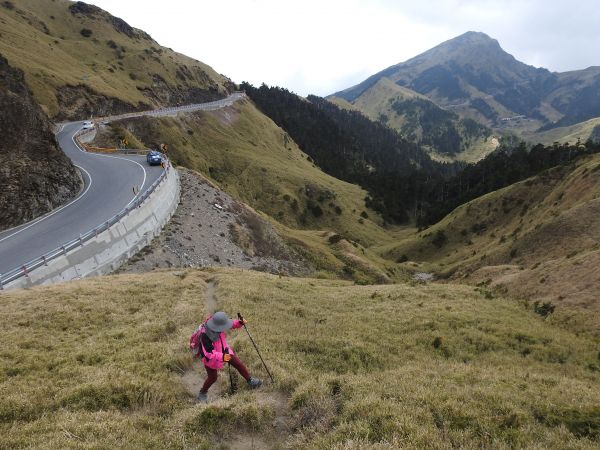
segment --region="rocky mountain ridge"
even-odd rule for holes
[[[475,119],[489,126],[504,127],[518,124],[531,129],[542,127],[549,128],[577,123],[600,115],[600,67],[593,67],[583,70],[562,73],[558,73],[524,64],[502,49],[498,41],[480,32],[467,32],[407,61],[390,67],[368,78],[360,84],[333,94],[353,103],[382,78],[388,78],[398,85],[415,91],[426,96],[441,106],[456,112],[463,117]]]
[[[14,67],[23,70],[27,83],[37,100],[50,117],[60,120],[75,120],[85,117],[188,103],[211,101],[227,96],[235,87],[231,80],[213,70],[210,66],[160,45],[148,34],[132,27],[123,20],[93,5],[65,0],[21,0],[17,3],[7,1],[0,3],[0,51]]]

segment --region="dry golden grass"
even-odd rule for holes
[[[152,75],[158,75],[171,87],[186,85],[202,88],[215,87],[221,89],[228,80],[205,64],[146,40],[130,38],[124,34],[117,32],[111,24],[105,21],[73,16],[67,8],[74,2],[64,0],[12,0],[13,10],[0,5],[0,54],[4,55],[12,66],[22,69],[25,73],[27,83],[38,101],[51,117],[60,112],[55,90],[66,85],[85,85],[105,96],[114,97],[131,104],[153,103],[141,90],[153,87]],[[176,74],[185,65],[194,75],[183,82]],[[81,35],[82,28],[91,29],[92,35],[87,38]]]
[[[580,160],[572,166],[553,169],[538,176],[488,194],[459,207],[437,224],[398,243],[384,245],[373,249],[386,258],[396,260],[404,255],[411,261],[404,265],[411,268],[417,262],[419,271],[431,271],[458,281],[490,284],[513,296],[568,306],[584,308],[578,312],[569,308],[569,314],[588,316],[584,321],[589,324],[581,329],[598,334],[600,304],[597,295],[600,278],[596,264],[600,235],[600,156],[594,155]],[[448,239],[441,247],[434,245],[434,239],[441,233]]]
[[[600,118],[595,118],[566,127],[560,127],[543,132],[538,132],[529,134],[525,133],[523,134],[523,138],[531,142],[540,142],[546,145],[552,145],[554,142],[574,144],[578,141],[585,143],[590,137],[594,128],[598,125],[600,125]]]
[[[250,101],[243,101],[221,110],[160,119],[137,119],[113,123],[114,134],[134,133],[146,146],[155,147],[160,143],[169,143],[169,155],[175,163],[200,172],[230,195],[262,213],[265,220],[269,220],[286,240],[315,265],[323,276],[343,276],[363,282],[380,282],[386,279],[401,280],[403,271],[398,271],[394,262],[387,261],[367,249],[372,245],[393,242],[397,230],[383,227],[383,221],[377,213],[364,206],[366,191],[355,185],[334,178],[321,171],[284,131],[256,109]],[[333,233],[338,233],[353,244],[352,248],[340,248],[329,244],[328,237]],[[317,217],[310,211],[309,202],[320,207],[322,215]],[[369,216],[366,220],[359,215],[366,210]]]
[[[357,286],[341,281],[285,278],[241,270],[186,271],[114,276],[2,294],[0,301],[2,350],[0,357],[0,448],[211,448],[251,441],[286,448],[382,448],[391,446],[417,448],[597,448],[600,429],[600,386],[597,342],[555,327],[520,303],[501,298],[491,298],[473,287],[440,285]],[[245,391],[207,406],[194,405],[180,377],[193,363],[186,349],[189,334],[206,313],[204,293],[209,279],[217,284],[217,306],[233,315],[240,310],[249,320],[249,326],[278,382],[275,387],[265,386],[261,394]],[[244,330],[232,331],[230,342],[256,375],[265,376]],[[278,415],[288,421],[284,433],[271,422]],[[278,403],[281,396],[288,401],[283,407]]]

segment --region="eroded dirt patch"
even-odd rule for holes
[[[206,408],[210,406],[217,408],[229,408],[236,405],[250,403],[255,405],[258,411],[268,412],[268,423],[263,425],[260,430],[244,429],[232,434],[227,434],[216,437],[220,446],[235,450],[273,449],[285,447],[284,443],[290,435],[293,428],[292,425],[291,410],[288,399],[283,393],[276,391],[275,387],[267,384],[256,390],[250,390],[245,384],[243,380],[234,369],[225,368],[220,371],[218,380],[211,387],[208,393],[209,397],[208,405],[199,404],[197,408]],[[206,373],[202,362],[198,359],[194,359],[191,367],[181,375],[181,383],[189,394],[191,399],[195,399],[206,377]],[[218,302],[216,292],[216,284],[214,280],[209,280],[205,294],[206,310],[212,313],[218,309]],[[231,390],[230,381],[235,386],[234,391]],[[232,375],[234,380],[229,381]]]
[[[145,272],[160,268],[222,266],[237,267],[287,275],[306,275],[312,271],[309,265],[298,255],[288,248],[269,223],[248,208],[209,183],[205,178],[195,172],[180,168],[182,194],[179,206],[160,236],[123,266],[118,272]]]

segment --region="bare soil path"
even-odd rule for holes
[[[290,423],[291,413],[287,397],[272,386],[264,386],[251,393],[257,405],[270,409],[274,413],[269,429],[259,431],[239,430],[231,440],[220,442],[224,447],[234,450],[257,450],[281,448],[285,448],[285,441],[291,433],[291,427]],[[182,375],[181,381],[191,396],[196,397],[204,381],[205,371],[201,361],[195,360],[191,368]],[[209,403],[220,399],[233,398],[236,394],[229,393],[229,375],[225,372],[221,371],[218,381],[211,388],[209,392]],[[218,311],[217,284],[215,280],[208,280],[205,297],[206,303],[206,309],[209,314]],[[235,385],[244,385],[240,382],[241,378],[234,369]],[[202,404],[197,407],[204,407]]]

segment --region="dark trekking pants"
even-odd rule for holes
[[[251,377],[247,369],[238,357],[235,354],[233,354],[229,363],[239,372],[242,377],[248,381]],[[200,392],[206,393],[208,390],[217,379],[218,377],[218,370],[204,366],[208,375]]]

